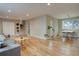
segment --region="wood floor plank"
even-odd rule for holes
[[[59,39],[53,40],[45,40],[31,37],[30,39],[26,40],[23,42],[21,43],[24,43],[25,48],[24,46],[23,48],[21,44],[21,55],[24,56],[79,56],[79,39],[75,40],[67,40],[64,42]],[[26,38],[27,38],[27,37],[26,36]],[[18,40],[18,39],[17,38],[17,40]]]

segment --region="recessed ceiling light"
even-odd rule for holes
[[[50,3],[46,4],[49,5],[50,5]]]
[[[8,12],[10,13],[11,11],[9,8]]]

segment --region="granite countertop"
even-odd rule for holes
[[[13,49],[19,47],[20,47],[20,45],[12,42],[6,41],[7,45],[6,47],[2,48],[0,48],[0,53],[1,53],[8,50]]]

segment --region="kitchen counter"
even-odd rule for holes
[[[4,48],[0,48],[0,56],[19,56],[20,54],[20,45],[14,43],[10,43],[12,44],[9,44],[5,47]]]

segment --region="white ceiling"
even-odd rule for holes
[[[53,3],[50,5],[49,6],[45,3],[0,3],[0,17],[4,17],[2,18],[9,16],[9,18],[14,18],[14,19],[18,18],[29,19],[39,16],[44,15],[49,15],[53,17],[60,18],[67,18],[69,16],[70,17],[79,16],[79,4],[77,3],[68,3],[70,4],[66,3],[61,4],[63,3]],[[8,13],[9,8],[11,11],[11,13]],[[29,14],[29,16],[26,16],[26,14]]]

